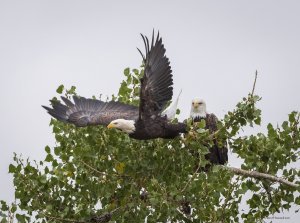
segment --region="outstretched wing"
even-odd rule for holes
[[[165,55],[166,51],[158,32],[155,42],[154,39],[154,33],[153,31],[151,45],[149,45],[149,41],[147,37],[146,37],[141,34],[145,45],[146,54],[145,55],[138,49],[141,54],[143,58],[145,67],[143,79],[141,78],[140,104],[139,109],[139,118],[148,117],[159,115],[165,106],[168,101],[172,99],[173,89],[172,84],[173,86],[172,71],[170,65],[169,59]]]
[[[63,104],[58,101],[52,101],[52,108],[41,106],[46,109],[50,115],[59,120],[65,122],[72,123],[79,127],[82,127],[92,125],[108,125],[112,120],[123,118],[121,119],[136,120],[138,117],[138,107],[121,103],[122,102],[113,102],[115,101],[105,102],[94,99],[88,99],[81,97],[74,96],[73,99],[74,103],[65,97],[61,97],[65,104]]]

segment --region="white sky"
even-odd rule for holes
[[[54,139],[49,126],[50,116],[42,109],[41,104],[47,105],[49,99],[56,95],[55,90],[61,83],[68,87],[75,85],[79,94],[88,97],[101,94],[106,95],[116,94],[122,78],[123,69],[129,66],[133,69],[141,64],[141,58],[135,47],[143,47],[139,32],[150,36],[153,28],[160,31],[171,62],[174,78],[175,95],[181,88],[183,91],[179,106],[182,112],[181,117],[188,117],[192,97],[200,97],[206,99],[208,110],[222,117],[228,110],[232,110],[236,103],[251,90],[256,68],[259,73],[256,91],[263,99],[259,105],[263,112],[263,122],[260,131],[265,131],[266,124],[270,122],[274,124],[282,122],[292,110],[300,110],[300,96],[299,92],[300,70],[300,2],[277,0],[229,1],[87,1],[66,0],[54,1],[22,1],[0,0],[0,93],[1,111],[0,144],[1,154],[0,159],[1,199],[9,201],[13,200],[12,176],[8,175],[8,165],[12,162],[13,152],[38,160],[44,159],[45,155],[44,149],[46,145],[54,146]],[[289,213],[282,214],[291,218],[288,222],[297,222],[296,215]],[[229,163],[233,166],[240,164],[231,154]]]

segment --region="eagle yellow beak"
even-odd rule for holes
[[[112,123],[111,123],[108,125],[107,126],[108,129],[115,128],[115,125]]]

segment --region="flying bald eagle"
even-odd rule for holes
[[[181,133],[185,133],[187,126],[183,123],[173,123],[169,122],[168,112],[162,113],[168,101],[172,100],[173,90],[173,82],[172,73],[169,60],[165,55],[166,50],[158,33],[155,41],[153,31],[151,45],[150,44],[148,38],[141,34],[145,47],[145,55],[138,49],[143,59],[144,65],[144,76],[141,78],[140,99],[139,107],[135,106],[113,101],[108,102],[104,102],[100,100],[91,99],[87,99],[83,97],[73,97],[74,103],[65,97],[61,97],[65,104],[58,102],[52,102],[52,108],[43,106],[53,117],[61,121],[74,124],[79,127],[94,125],[107,125],[108,128],[115,128],[129,134],[130,137],[141,140],[145,139],[164,138],[173,138],[177,136]],[[172,106],[178,106],[176,104]],[[174,110],[174,108],[169,109]]]
[[[217,124],[218,120],[216,116],[212,113],[207,113],[206,108],[206,104],[204,100],[200,99],[193,99],[191,107],[190,118],[192,118],[193,122],[200,122],[201,120],[205,120],[206,127],[205,128],[209,130],[210,133],[214,133],[217,129]],[[209,161],[210,161],[211,164],[215,164],[217,165],[219,164],[224,165],[228,160],[228,149],[226,145],[226,142],[223,142],[223,146],[219,147],[217,142],[215,138],[214,141],[214,145],[210,148],[209,149],[209,153],[205,155],[205,159]],[[208,170],[211,165],[207,165],[204,170]]]

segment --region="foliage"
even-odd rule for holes
[[[225,168],[216,165],[207,173],[199,171],[199,167],[204,167],[208,162],[203,158],[214,138],[221,143],[226,139],[234,153],[244,160],[242,168],[277,175],[281,174],[286,178],[299,184],[300,171],[290,168],[290,164],[299,160],[300,137],[299,128],[299,113],[293,111],[281,126],[275,128],[269,123],[267,136],[261,133],[245,137],[238,136],[244,126],[252,126],[261,122],[261,111],[255,106],[260,97],[250,94],[238,103],[235,109],[225,115],[224,120],[219,122],[219,131],[212,135],[204,129],[205,122],[193,127],[188,119],[190,130],[187,135],[171,140],[160,139],[144,141],[130,139],[127,135],[116,130],[109,130],[101,126],[80,128],[51,119],[51,124],[56,141],[55,148],[45,147],[45,159],[39,162],[26,160],[15,153],[14,161],[9,167],[9,171],[14,177],[15,194],[16,202],[8,206],[4,200],[0,204],[0,213],[1,223],[10,222],[15,218],[20,222],[106,222],[110,219],[120,222],[144,222],[145,217],[150,222],[190,222],[194,219],[200,222],[237,222],[241,219],[245,222],[260,222],[266,217],[282,209],[289,209],[293,204],[300,205],[300,197],[295,195],[299,188],[293,188],[264,180],[236,176]],[[143,74],[143,69],[132,69],[124,69],[125,80],[121,84],[118,95],[111,99],[137,105],[139,101],[139,79]],[[239,207],[244,195],[249,191],[253,194],[247,201],[250,210],[241,211]],[[69,97],[75,93],[75,86],[66,91],[62,84],[57,90],[57,94],[64,94]]]

